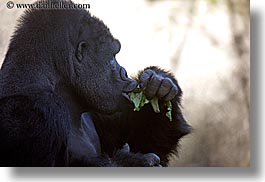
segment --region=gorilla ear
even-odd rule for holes
[[[77,46],[75,56],[76,54],[76,58],[77,58],[79,62],[81,62],[84,56],[85,49],[87,48],[87,43],[85,41],[81,41]]]

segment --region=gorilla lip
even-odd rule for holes
[[[128,94],[123,92],[122,94],[124,98],[125,96],[125,100],[126,98],[131,104],[132,102]]]

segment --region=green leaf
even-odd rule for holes
[[[145,94],[144,96],[143,92],[141,92],[142,96],[142,98],[140,103],[140,107],[141,109],[144,105],[149,103],[150,101],[146,99]]]
[[[167,110],[166,115],[171,122],[172,120],[172,106],[171,101],[170,101],[166,102],[166,104]]]
[[[143,90],[139,88],[138,88],[128,94],[134,105],[134,111],[140,111],[142,107],[146,104],[151,103],[153,109],[155,113],[160,113],[159,101],[157,97],[152,98],[154,99],[148,100],[144,94]],[[170,120],[168,121],[172,121],[172,106],[171,101],[167,101],[169,102],[166,102],[164,106],[165,106],[167,110],[166,115],[166,117]]]
[[[160,113],[159,105],[158,100],[158,99],[159,98],[155,97],[150,101],[152,106],[155,113]]]
[[[166,112],[166,117],[170,120],[168,121],[172,121],[172,116],[171,111],[167,111],[169,112]]]
[[[141,107],[140,108],[140,104],[142,99],[142,94],[143,96],[142,92],[132,92],[128,94],[130,98],[134,104],[135,108],[134,107],[134,111],[139,111]]]

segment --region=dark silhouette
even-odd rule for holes
[[[162,166],[166,166],[168,161],[168,154],[176,153],[179,139],[190,132],[190,127],[183,118],[180,107],[180,101],[182,92],[177,82],[171,74],[155,67],[150,67],[140,72],[138,78],[132,79],[128,78],[126,70],[117,63],[115,56],[120,51],[120,42],[113,37],[103,22],[92,16],[86,11],[82,9],[46,10],[37,9],[26,11],[22,17],[10,42],[9,48],[2,66],[0,73],[0,166]],[[159,97],[159,103],[171,100],[173,107],[173,122],[169,121],[165,114],[167,109],[162,107],[160,113],[155,113],[150,105],[145,105],[140,112],[133,112],[133,105],[126,94],[136,88],[138,84],[144,89],[147,98]]]

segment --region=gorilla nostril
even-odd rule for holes
[[[126,70],[122,67],[121,66],[120,72],[120,76],[122,80],[127,81],[129,80]]]

